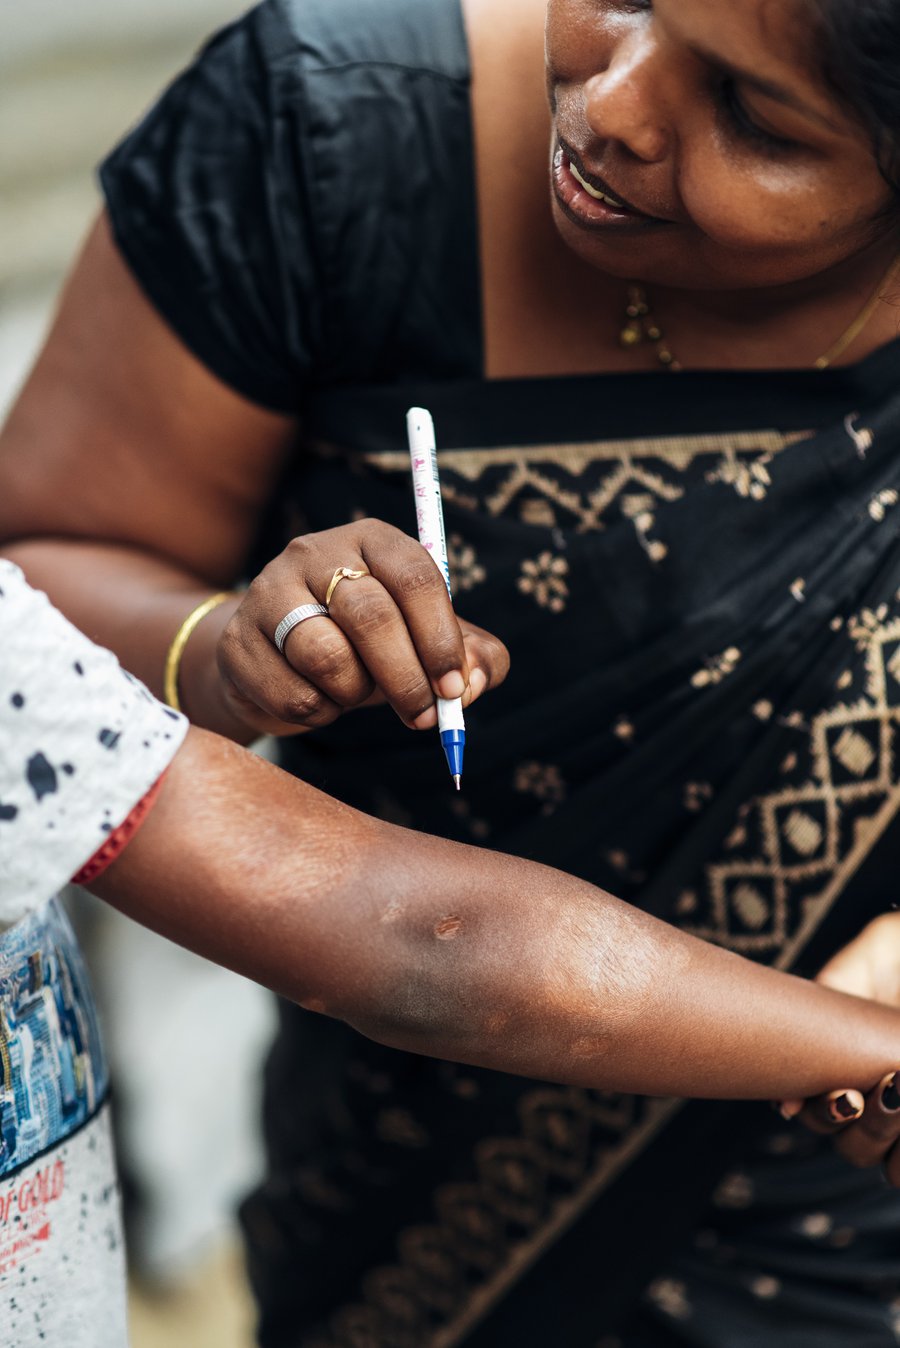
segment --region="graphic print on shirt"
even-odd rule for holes
[[[58,901],[22,920],[0,938],[0,1176],[10,1173],[78,1129],[95,1113],[107,1092],[108,1078],[86,972],[71,929]],[[4,1218],[0,1195],[0,1227]]]

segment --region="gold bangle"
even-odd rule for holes
[[[178,676],[182,656],[187,643],[195,628],[206,615],[221,604],[234,596],[232,592],[220,592],[209,597],[190,612],[179,627],[169,647],[165,661],[163,687],[165,703],[176,711],[180,711],[181,707],[178,692]]]

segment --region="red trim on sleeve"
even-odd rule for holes
[[[85,886],[99,877],[120,854],[131,840],[143,822],[156,800],[166,775],[165,771],[116,829],[112,831],[101,846],[72,878],[71,883]]]

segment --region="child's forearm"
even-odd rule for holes
[[[192,729],[146,824],[94,889],[140,922],[312,1009],[345,1019],[366,1034],[394,1046],[540,1078],[587,1086],[646,1093],[749,1098],[807,1097],[840,1086],[867,1087],[900,1062],[900,1013],[761,968],[683,934],[574,878],[532,863],[395,828],[352,811],[234,746]]]

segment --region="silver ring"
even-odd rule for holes
[[[310,618],[318,616],[328,616],[328,610],[324,605],[317,603],[311,603],[298,606],[285,615],[276,628],[274,635],[274,641],[279,653],[283,654],[284,645],[288,635],[297,625]]]

